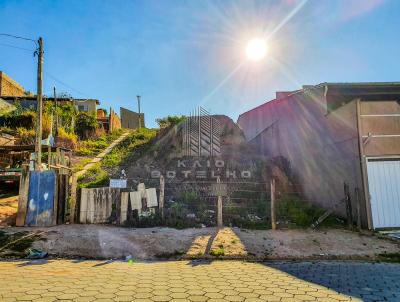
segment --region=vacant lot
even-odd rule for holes
[[[309,230],[246,230],[235,228],[204,228],[179,230],[168,228],[153,228],[137,229],[98,225],[61,225],[56,227],[46,228],[7,228],[2,231],[11,232],[29,231],[40,234],[41,239],[34,242],[33,247],[43,250],[54,256],[65,257],[79,257],[101,259],[120,259],[130,255],[135,259],[142,260],[192,258],[231,258],[260,260],[269,259],[367,259],[374,260],[379,259],[378,255],[386,253],[394,254],[400,252],[399,243],[371,235],[366,235],[339,229],[321,230],[317,231]]]

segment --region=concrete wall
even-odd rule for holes
[[[122,107],[120,108],[121,124],[122,128],[131,129],[135,129],[139,128],[139,113],[134,112]],[[142,112],[140,115],[141,123],[141,127],[145,127],[145,122],[144,115]]]
[[[4,72],[0,71],[0,96],[25,96],[25,89],[19,84],[7,75]]]
[[[96,115],[97,115],[97,102],[96,100],[92,100],[88,99],[90,100],[74,100],[74,104],[76,108],[80,111],[83,111],[93,113]]]
[[[312,202],[326,208],[334,208],[337,213],[344,215],[345,210],[344,204],[335,209],[335,205],[344,197],[343,182],[348,183],[353,194],[356,186],[362,190],[361,173],[358,145],[358,138],[356,112],[356,103],[353,101],[328,114],[323,87],[315,87],[263,105],[241,115],[238,122],[245,134],[247,139],[257,146],[262,153],[269,157],[282,156],[288,160],[296,182],[302,187],[305,197]],[[363,220],[366,224],[366,215]]]
[[[400,104],[396,101],[361,101],[361,125],[360,129],[364,140],[366,141],[364,147],[364,154],[367,156],[387,156],[400,155]]]

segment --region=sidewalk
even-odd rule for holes
[[[0,274],[2,278],[0,285],[0,301],[7,301],[85,301],[135,301],[139,302],[168,301],[174,302],[183,301],[202,301],[217,302],[232,301],[247,302],[280,301],[284,302],[319,301],[333,302],[344,301],[362,301],[357,297],[352,297],[343,292],[330,289],[317,283],[312,283],[288,274],[275,267],[271,267],[269,263],[251,263],[239,261],[183,261],[140,263],[136,263],[105,261],[90,261],[43,260],[27,262],[0,262]],[[361,281],[358,287],[367,287],[366,276],[352,272],[353,278]],[[396,298],[390,291],[386,291],[387,298]],[[381,267],[374,267],[375,272]],[[385,272],[392,272],[382,267]],[[378,286],[386,286],[382,282]],[[322,278],[324,274],[321,270]]]
[[[97,163],[100,161],[108,154],[112,151],[112,149],[125,139],[130,133],[131,132],[125,132],[117,139],[112,142],[105,150],[100,153],[94,158],[93,158],[91,162],[85,165],[82,170],[81,170],[76,173],[76,177],[79,178],[79,177],[84,175],[87,171]]]

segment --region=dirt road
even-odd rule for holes
[[[217,228],[206,228],[178,230],[169,228],[151,228],[137,229],[97,225],[61,225],[56,227],[46,228],[8,228],[3,230],[10,232],[26,231],[47,232],[42,235],[42,240],[35,241],[33,247],[46,251],[51,255],[62,257],[80,257],[98,259],[120,259],[130,255],[135,259],[142,260],[192,258],[231,258],[260,260],[269,259],[367,259],[371,260],[378,259],[380,254],[387,253],[400,253],[399,243],[369,235],[362,235],[356,232],[336,229],[314,231],[310,230],[242,230],[238,228],[226,228],[218,230]]]

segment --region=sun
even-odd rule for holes
[[[268,51],[268,48],[265,40],[260,38],[254,38],[247,43],[246,50],[246,54],[248,59],[254,61],[259,61],[265,57]]]

